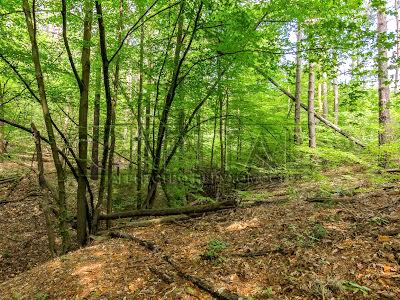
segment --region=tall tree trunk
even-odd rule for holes
[[[111,120],[110,143],[110,148],[108,161],[107,174],[107,213],[112,213],[113,195],[113,171],[114,157],[116,138],[115,134],[116,118],[116,110],[118,94],[119,86],[120,59],[119,53],[116,58],[115,66],[114,81],[114,96],[112,100]],[[123,0],[120,0],[119,13],[118,36],[118,44],[121,44],[122,40],[123,14]],[[106,223],[107,228],[110,228],[112,222],[108,221]]]
[[[296,65],[296,72],[295,95],[296,99],[295,106],[295,122],[294,141],[296,145],[302,144],[301,129],[301,88],[302,70],[301,47],[301,43],[302,35],[301,31],[300,24],[298,24],[297,33],[297,42]]]
[[[218,94],[219,114],[219,139],[220,159],[220,167],[219,167],[222,178],[223,177],[225,172],[225,157],[224,136],[224,117],[223,119],[224,111],[224,97],[221,85],[219,82],[218,87]]]
[[[202,130],[201,123],[201,113],[199,112],[196,116],[197,127],[197,131],[196,150],[196,158],[198,162],[198,166],[201,166],[202,164],[202,133],[201,128]]]
[[[77,193],[77,236],[79,244],[83,246],[87,243],[88,234],[87,229],[87,216],[86,179],[87,169],[88,147],[88,130],[87,126],[88,122],[88,103],[90,74],[90,47],[92,24],[93,5],[91,0],[86,0],[84,3],[84,11],[85,15],[84,20],[83,46],[81,59],[82,67],[82,86],[80,94],[79,117],[79,128],[78,132],[79,138],[79,162],[82,167],[77,169],[79,175]]]
[[[315,114],[314,116],[315,110],[314,98],[315,96],[315,82],[314,67],[314,63],[310,63],[309,68],[309,75],[308,96],[308,125],[309,147],[312,148],[316,148],[316,137],[315,118]]]
[[[327,80],[327,76],[326,72],[323,72],[322,79],[323,80],[322,85],[322,89],[323,107],[323,116],[326,120],[328,117],[328,97]]]
[[[241,156],[241,150],[242,146],[241,137],[242,126],[241,122],[240,109],[238,109],[237,112],[237,122],[238,120],[237,127],[237,144],[236,157],[236,161],[240,161],[239,160]]]
[[[109,143],[112,119],[113,102],[111,92],[110,82],[109,67],[109,61],[107,55],[107,51],[105,31],[102,8],[101,1],[96,0],[95,3],[98,23],[99,31],[100,46],[100,50],[102,61],[103,82],[104,86],[106,102],[106,117],[104,130],[103,145],[103,151],[101,165],[101,172],[98,196],[98,200],[93,216],[93,232],[96,232],[98,228],[98,218],[104,201],[105,181],[106,179],[107,163],[109,152]]]
[[[318,82],[317,90],[318,94],[318,104],[319,112],[322,113],[323,113],[323,109],[322,92],[322,84],[319,79]]]
[[[214,163],[215,144],[215,143],[217,127],[218,105],[218,98],[215,103],[214,116],[213,133],[211,149],[211,156],[210,163],[211,169],[213,169]]]
[[[339,92],[338,77],[338,73],[336,69],[336,73],[335,76],[333,80],[333,84],[334,102],[334,124],[337,125],[338,125],[339,119]]]
[[[151,145],[150,140],[150,123],[151,107],[150,98],[151,98],[149,94],[148,93],[146,97],[146,101],[145,114],[146,112],[145,121],[145,136],[146,144],[145,142],[144,161],[144,172],[145,176],[148,174],[150,165],[150,149]]]
[[[378,42],[378,55],[377,59],[378,69],[378,73],[379,113],[379,126],[380,124],[378,139],[380,146],[390,141],[391,137],[390,118],[390,96],[388,70],[388,57],[387,50],[385,44],[387,37],[387,25],[386,12],[385,14],[386,6],[385,8],[386,0],[384,3],[378,10],[377,16]]]
[[[137,132],[137,187],[136,185],[137,191],[137,206],[138,210],[142,204],[142,155],[142,109],[143,95],[144,65],[144,39],[145,35],[144,28],[144,24],[141,28],[140,41],[139,67],[139,89],[138,93],[137,114],[137,121],[138,125]]]
[[[62,240],[62,253],[66,253],[68,251],[70,240],[69,232],[67,224],[68,215],[66,201],[65,179],[65,175],[60,158],[58,154],[58,149],[52,124],[51,117],[46,95],[45,84],[40,59],[39,51],[36,36],[36,28],[35,12],[31,10],[28,0],[23,0],[22,8],[23,8],[26,23],[31,45],[32,57],[39,94],[39,98],[50,145],[54,164],[56,170],[58,187],[58,194],[59,220],[59,228]]]
[[[92,156],[91,177],[94,181],[98,179],[99,165],[99,136],[100,114],[100,110],[101,88],[101,67],[99,66],[96,71],[96,86],[94,102],[93,123],[92,151]]]

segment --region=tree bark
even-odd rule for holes
[[[101,67],[98,67],[96,71],[96,86],[94,102],[93,121],[93,125],[92,148],[92,153],[91,158],[92,156],[91,176],[92,180],[98,180],[99,166],[99,136],[100,114],[100,110],[101,88]]]
[[[326,120],[328,117],[328,96],[327,79],[327,75],[325,71],[322,76],[322,81],[323,79],[322,86],[322,90],[323,108],[323,116]]]
[[[302,145],[301,118],[301,90],[302,70],[301,47],[302,34],[301,31],[300,24],[298,24],[297,33],[297,42],[296,65],[296,72],[295,95],[296,100],[295,103],[295,114],[294,118],[295,120],[294,141],[296,145]]]
[[[68,251],[70,238],[67,223],[67,217],[68,217],[66,201],[65,178],[65,174],[58,153],[58,149],[53,128],[50,112],[47,100],[44,79],[42,71],[38,46],[36,35],[36,27],[35,12],[31,10],[28,0],[23,0],[22,8],[23,8],[26,23],[31,45],[32,57],[39,94],[39,98],[41,106],[52,154],[57,176],[58,188],[58,205],[60,214],[59,221],[59,228],[62,239],[62,253],[66,253]]]
[[[142,144],[142,113],[143,91],[144,69],[144,36],[145,38],[144,24],[141,28],[140,41],[139,64],[139,89],[138,93],[137,114],[137,121],[138,125],[137,134],[137,179],[136,185],[137,199],[137,208],[139,209],[142,204]]]
[[[114,87],[114,96],[112,99],[111,122],[110,135],[110,146],[108,162],[107,171],[107,213],[112,213],[113,197],[113,171],[114,157],[116,138],[115,134],[116,116],[116,111],[118,95],[119,87],[120,60],[119,53],[116,57],[114,79],[113,83]],[[119,13],[118,36],[118,41],[119,45],[122,41],[123,13],[123,0],[120,0]],[[110,228],[111,222],[107,220],[107,228]]]
[[[382,5],[382,7],[378,8],[377,16],[378,44],[378,55],[377,59],[378,69],[378,74],[379,114],[379,130],[378,139],[379,145],[383,145],[391,140],[391,130],[390,125],[391,121],[390,114],[390,97],[388,69],[388,57],[387,50],[385,44],[387,37],[387,22],[385,10],[385,5]],[[383,2],[386,4],[386,1]]]
[[[51,219],[51,211],[50,207],[45,198],[46,197],[41,197],[40,206],[43,212],[45,218],[48,241],[49,250],[52,257],[55,257],[57,253],[55,243],[55,234],[53,230],[53,225]],[[32,122],[31,126],[35,140],[36,152],[36,156],[38,171],[38,180],[39,186],[42,191],[46,190],[47,186],[46,181],[44,175],[44,167],[42,151],[41,142],[41,137],[39,132],[36,128]]]
[[[232,208],[236,206],[235,201],[228,201],[222,202],[216,204],[196,206],[176,208],[154,209],[148,209],[128,211],[121,212],[117,212],[110,214],[104,215],[100,215],[99,220],[113,220],[123,218],[127,218],[147,216],[165,216],[170,215],[193,214],[202,213],[215,211]]]
[[[78,170],[79,177],[77,191],[77,238],[80,245],[83,246],[87,243],[88,234],[87,229],[87,212],[86,183],[87,169],[88,147],[88,102],[90,78],[90,46],[92,25],[93,5],[90,0],[86,0],[84,3],[84,8],[83,43],[81,60],[82,66],[82,75],[81,79],[82,85],[80,96],[79,115],[79,128],[78,132],[79,140],[79,162],[81,166]]]
[[[103,205],[104,199],[105,183],[108,157],[109,153],[109,144],[110,134],[112,119],[113,102],[112,98],[110,85],[109,66],[109,61],[107,57],[107,51],[105,31],[102,8],[101,1],[95,1],[96,10],[99,30],[100,50],[102,61],[103,82],[104,86],[106,102],[106,116],[104,132],[103,147],[103,152],[101,166],[101,172],[99,189],[98,200],[93,216],[93,232],[97,231],[98,216]]]
[[[334,105],[334,124],[337,125],[338,125],[339,119],[339,92],[338,77],[338,73],[337,70],[334,78],[333,81]]]
[[[310,63],[309,66],[309,74],[308,95],[308,131],[309,147],[312,148],[316,148],[316,138],[315,117],[315,106],[314,102],[315,88],[315,80],[314,67],[314,63]]]

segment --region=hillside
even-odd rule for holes
[[[112,238],[106,233],[93,238],[90,246],[46,262],[38,252],[45,251],[45,235],[27,227],[36,213],[34,201],[24,202],[4,205],[1,212],[3,221],[13,211],[23,217],[12,219],[24,228],[26,234],[21,236],[25,244],[12,244],[17,251],[1,257],[1,272],[3,281],[0,285],[1,299],[214,299],[211,294],[192,281],[199,280],[216,291],[222,293],[221,300],[236,295],[245,299],[397,299],[400,295],[400,184],[372,184],[366,175],[348,168],[325,173],[330,182],[331,194],[328,198],[321,196],[321,183],[304,180],[265,183],[256,185],[238,195],[243,200],[238,208],[208,214],[187,220],[178,220],[170,224],[162,224],[143,227],[131,227],[125,223],[114,223],[114,232],[133,236],[135,240]],[[28,259],[33,254],[38,265],[13,277],[6,264],[13,266],[13,273],[18,273],[17,265],[24,269],[29,269],[30,265],[24,265],[19,250]],[[12,243],[13,231],[6,226],[2,238],[2,250],[7,239]],[[35,247],[26,247],[31,234],[35,236]],[[18,256],[18,263],[12,259]]]

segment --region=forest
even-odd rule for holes
[[[395,299],[400,299],[400,60],[400,0],[27,0],[0,0],[0,299]]]

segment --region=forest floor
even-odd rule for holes
[[[43,217],[38,204],[39,198],[35,194],[35,174],[18,181],[17,187],[10,183],[1,184],[0,197],[7,197],[9,202],[0,204],[0,299],[214,299],[211,295],[178,274],[176,264],[182,272],[201,279],[219,291],[226,290],[240,295],[245,299],[400,299],[400,185],[397,180],[389,184],[382,175],[367,174],[358,167],[344,167],[324,172],[320,179],[289,180],[259,184],[238,193],[242,204],[238,208],[211,213],[196,218],[138,228],[122,227],[118,231],[156,244],[159,251],[151,251],[136,241],[111,238],[106,235],[95,237],[89,246],[52,260],[48,259]],[[176,263],[174,267],[166,261],[166,255]],[[123,224],[114,222],[114,227]]]

